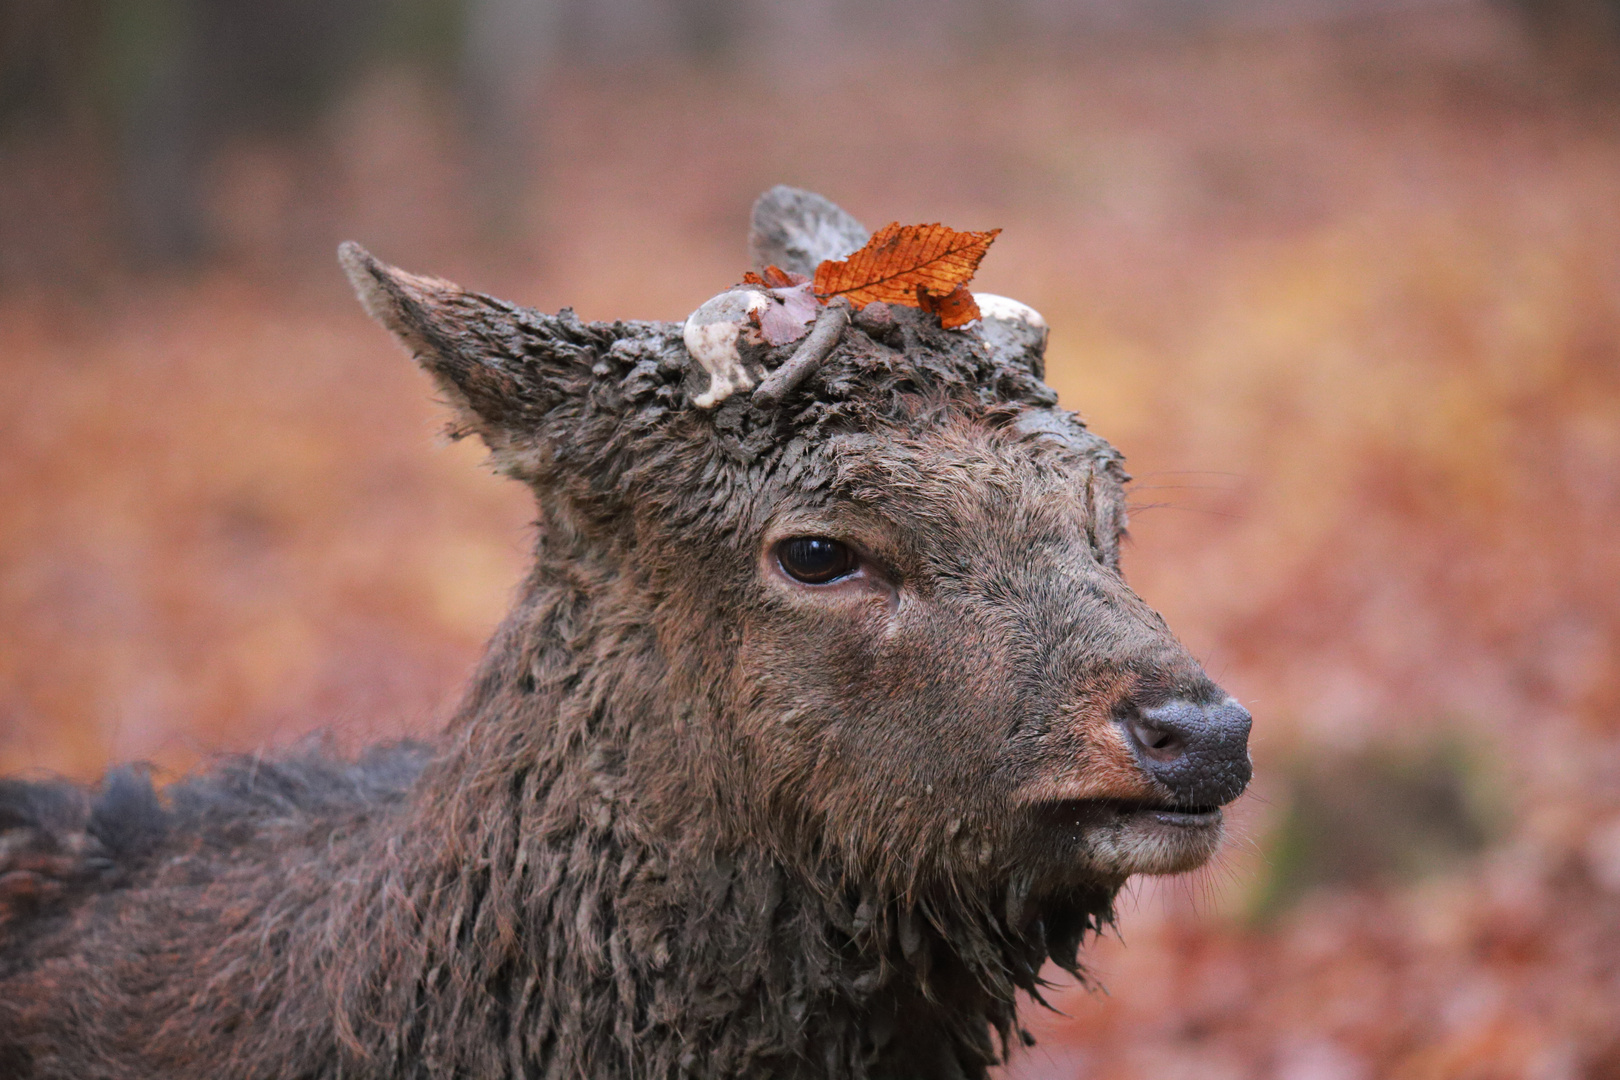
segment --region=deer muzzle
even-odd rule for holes
[[[1174,700],[1148,708],[1133,709],[1121,720],[1128,742],[1141,768],[1156,784],[1167,790],[1176,806],[1211,808],[1231,802],[1245,789],[1253,773],[1247,746],[1252,719],[1248,711],[1230,697],[1216,704],[1201,704],[1186,700]]]

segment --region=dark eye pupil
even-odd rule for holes
[[[787,540],[781,546],[779,554],[781,565],[788,574],[799,581],[816,584],[825,583],[848,574],[855,569],[857,561],[853,551],[847,546],[837,541],[819,537],[799,537]]]

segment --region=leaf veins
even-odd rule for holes
[[[896,221],[879,230],[863,248],[841,261],[824,261],[816,268],[813,290],[823,302],[839,296],[846,297],[858,309],[876,301],[922,308],[938,313],[945,328],[959,327],[981,315],[966,286],[1000,229],[984,232],[956,231],[939,224],[902,226]]]

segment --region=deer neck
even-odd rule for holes
[[[648,818],[626,765],[637,752],[638,732],[676,724],[654,635],[633,613],[637,595],[607,565],[570,550],[550,559],[543,557],[476,676],[409,830],[416,872],[396,890],[399,901],[360,965],[391,974],[390,1002],[368,1001],[374,1054],[415,1056],[437,1073],[506,1076],[518,1061],[604,1076],[983,1076],[1014,1032],[1014,992],[1033,988],[1045,941],[1000,922],[991,899],[933,904],[864,891],[836,867],[789,866],[758,842],[720,840],[694,820],[685,832]]]

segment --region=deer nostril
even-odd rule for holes
[[[1248,783],[1251,771],[1247,749],[1250,717],[1247,711],[1230,699],[1217,704],[1201,704],[1179,699],[1151,707],[1134,709],[1123,722],[1142,769],[1183,803],[1221,805],[1236,797]]]
[[[1185,748],[1185,740],[1178,732],[1146,721],[1138,717],[1132,719],[1130,723],[1131,734],[1143,752],[1158,761],[1170,761],[1181,755]]]

